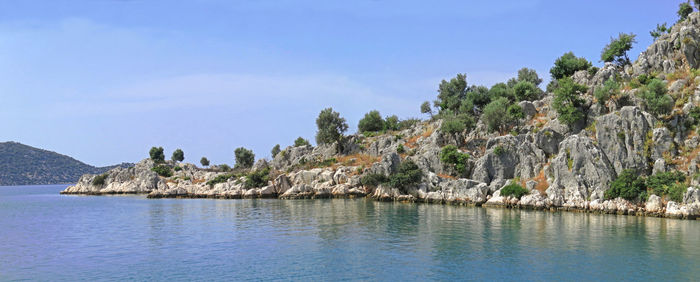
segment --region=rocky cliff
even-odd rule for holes
[[[227,172],[199,168],[190,164],[168,163],[164,166],[178,169],[170,177],[161,177],[151,170],[155,164],[147,159],[128,169],[117,168],[102,176],[104,181],[95,181],[96,175],[84,175],[76,185],[67,188],[64,193],[96,194],[113,193],[147,193],[150,198],[176,197],[247,198],[269,197],[287,199],[341,197],[370,197],[380,200],[465,204],[556,210],[565,210],[688,218],[697,218],[700,214],[700,195],[698,171],[700,137],[694,126],[697,122],[690,113],[700,105],[700,76],[695,69],[699,66],[700,54],[696,42],[700,42],[700,14],[694,13],[687,19],[676,24],[669,33],[662,36],[631,64],[623,67],[609,63],[594,72],[580,71],[571,76],[575,82],[588,86],[589,91],[582,94],[584,119],[579,123],[568,126],[559,121],[557,112],[553,110],[553,93],[545,93],[536,100],[519,102],[525,114],[508,133],[490,132],[482,119],[472,129],[450,134],[441,130],[443,120],[437,119],[418,123],[406,129],[368,137],[361,134],[349,135],[339,143],[326,145],[287,147],[271,161],[259,160],[251,170]],[[623,172],[630,170],[641,176],[651,176],[675,170],[683,175],[681,194],[673,196],[651,189],[634,198],[607,196],[612,184]],[[675,105],[668,114],[652,114],[647,104],[638,97],[639,91],[633,84],[639,75],[659,78],[664,81]],[[369,184],[362,179],[369,175],[393,175],[407,160],[415,163],[422,172],[422,180],[407,187],[394,187],[386,183]],[[623,84],[619,96],[600,104],[591,94],[610,78],[618,78]],[[446,145],[454,145],[461,153],[470,155],[457,170],[454,163],[443,163],[439,154]],[[502,196],[504,187],[516,183],[528,189],[524,196]],[[251,173],[264,172],[264,182],[251,186]]]

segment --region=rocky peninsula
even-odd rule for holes
[[[290,146],[276,154],[272,160],[258,160],[253,166],[228,170],[215,166],[205,169],[192,164],[146,159],[129,168],[117,167],[102,175],[84,174],[76,184],[65,189],[62,193],[94,195],[128,193],[148,194],[148,198],[219,198],[223,199],[264,198],[297,199],[301,198],[368,197],[379,200],[574,211],[696,219],[700,214],[699,134],[700,109],[700,12],[689,15],[662,34],[634,62],[610,61],[600,68],[588,66],[574,68],[572,72],[563,74],[552,68],[553,81],[546,91],[529,91],[524,76],[502,85],[503,93],[516,93],[513,97],[504,94],[498,100],[493,87],[480,94],[480,87],[470,87],[458,77],[441,83],[436,106],[441,112],[428,120],[415,122],[403,128],[359,132],[315,147],[310,145]],[[497,123],[487,114],[490,104],[504,103],[515,118]],[[416,165],[419,173],[392,181],[386,179],[403,172],[404,164]],[[582,60],[566,54],[557,60]],[[458,89],[455,101],[449,94],[454,87]],[[514,186],[525,190],[521,193],[513,193]],[[488,102],[480,102],[478,94],[488,98]],[[414,176],[420,181],[403,181]],[[566,98],[566,93],[574,93],[575,97]]]

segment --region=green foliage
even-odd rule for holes
[[[523,187],[515,183],[510,183],[512,184],[507,185],[501,189],[500,195],[505,197],[508,196],[512,196],[519,199],[523,196],[529,193],[529,191]]]
[[[700,107],[695,106],[689,111],[688,116],[692,118],[693,120],[691,126],[696,126],[700,124]]]
[[[161,147],[152,147],[149,152],[150,157],[154,162],[159,163],[163,162],[165,159],[164,153],[164,149]]]
[[[517,104],[512,104],[507,108],[506,112],[507,114],[507,118],[510,122],[514,122],[519,120],[525,118],[525,114],[522,108]]]
[[[671,172],[660,172],[648,177],[646,181],[646,185],[655,195],[660,196],[670,194],[672,186],[676,184],[680,184],[685,181],[686,177],[682,172],[678,171],[673,171]]]
[[[700,0],[693,0],[694,6],[696,9],[700,9]]]
[[[435,105],[440,108],[441,113],[446,110],[450,110],[454,112],[458,111],[462,101],[466,96],[467,87],[466,74],[456,74],[458,75],[450,80],[451,81],[442,80],[439,86],[437,100],[435,101]]]
[[[450,115],[444,118],[443,122],[440,129],[443,133],[452,134],[462,132],[466,129],[470,129],[474,126],[474,121],[472,117],[466,114],[462,114],[458,115]]]
[[[404,148],[403,144],[399,144],[397,147],[397,153],[402,154],[405,152],[405,148]]]
[[[520,82],[529,82],[536,86],[538,86],[542,81],[542,80],[538,75],[534,69],[531,69],[523,67],[525,68],[521,68],[518,72],[517,81]]]
[[[384,120],[381,116],[379,112],[375,110],[372,110],[364,115],[364,118],[361,119],[358,124],[358,132],[372,132],[381,131],[384,127]]]
[[[664,23],[661,25],[657,24],[655,30],[650,31],[650,34],[655,40],[665,33],[669,32],[671,30],[668,28],[666,23]]]
[[[643,178],[639,177],[638,173],[634,170],[626,169],[611,183],[611,188],[604,192],[605,199],[613,199],[619,197],[629,200],[633,200],[639,197],[642,192],[645,191],[645,182]]]
[[[554,66],[550,69],[550,73],[555,80],[561,79],[573,75],[576,71],[589,69],[593,65],[584,58],[580,58],[575,56],[572,52],[568,52],[563,55],[555,60]]]
[[[151,170],[155,172],[160,176],[166,177],[170,177],[172,176],[172,172],[171,168],[165,165],[160,165],[153,167]]]
[[[693,8],[692,7],[689,3],[685,2],[684,2],[679,5],[679,9],[677,12],[677,13],[679,17],[679,21],[685,20],[688,16],[689,14],[693,12]]]
[[[498,98],[487,105],[484,109],[481,118],[485,123],[490,131],[493,131],[501,129],[501,127],[505,126],[508,122],[507,110],[509,101],[504,98]]]
[[[235,174],[224,174],[216,176],[214,179],[207,181],[207,183],[206,184],[210,186],[214,186],[215,184],[227,182],[229,179],[235,176]]]
[[[492,100],[495,100],[502,97],[507,99],[511,101],[515,101],[516,99],[515,93],[512,87],[510,87],[504,83],[498,83],[494,85],[493,85],[489,91],[488,95],[490,96]]]
[[[173,153],[171,159],[171,160],[175,161],[179,161],[180,162],[184,160],[184,152],[180,149],[176,149]]]
[[[584,118],[583,113],[579,107],[583,104],[584,100],[579,97],[581,93],[587,92],[587,87],[573,82],[573,81],[569,76],[558,80],[558,86],[554,91],[554,96],[553,107],[559,115],[559,120],[566,125],[571,125]]]
[[[504,154],[505,153],[505,149],[502,146],[498,145],[496,146],[495,146],[493,151],[495,155],[500,156]]]
[[[376,173],[370,173],[365,175],[360,179],[360,183],[364,186],[375,187],[381,184],[387,183],[388,179],[385,175]]]
[[[398,188],[405,192],[405,188],[418,183],[421,181],[423,174],[422,170],[411,160],[404,160],[399,166],[397,172],[389,177],[389,185],[393,187]]]
[[[210,165],[210,161],[205,157],[202,157],[200,160],[200,164],[205,167]]]
[[[646,74],[642,74],[637,77],[637,81],[643,85],[646,85],[650,83],[653,78],[653,77]]]
[[[108,174],[106,173],[99,175],[94,178],[92,182],[92,185],[95,186],[100,186],[104,185],[105,181],[108,176]]]
[[[310,145],[310,142],[307,140],[301,137],[298,137],[294,142],[294,147],[296,147]]]
[[[426,101],[422,103],[420,107],[420,112],[424,114],[428,114],[432,115],[432,109],[430,103],[427,101]]]
[[[515,96],[518,101],[532,101],[538,99],[542,91],[533,83],[529,81],[519,81],[513,88]]]
[[[624,33],[620,33],[617,38],[611,38],[611,42],[607,44],[604,48],[601,53],[601,61],[608,62],[615,62],[619,65],[623,65],[630,64],[630,61],[627,52],[631,49],[633,44],[637,42],[635,39],[636,35],[632,33],[628,34]]]
[[[178,166],[176,166],[172,169],[175,171],[181,171],[182,169],[182,167]]]
[[[234,152],[235,156],[235,168],[249,168],[253,166],[255,158],[255,156],[253,152],[243,147],[238,147],[240,148],[236,148]]]
[[[687,187],[682,183],[675,183],[668,187],[667,193],[669,197],[672,201],[678,202],[682,202],[683,200],[684,195],[687,191]]]
[[[443,147],[440,154],[440,160],[444,163],[453,165],[457,171],[461,175],[466,172],[466,165],[470,155],[466,153],[461,153],[456,146],[452,145],[448,145]]]
[[[645,100],[648,110],[653,113],[658,114],[664,114],[668,113],[672,110],[674,103],[673,99],[668,95],[666,94],[667,90],[666,85],[663,81],[655,78],[650,81],[641,91],[640,96]]]
[[[227,172],[225,171],[229,171],[231,170],[230,166],[229,166],[226,164],[222,164],[218,166],[220,171]]]
[[[399,118],[395,115],[390,116],[386,117],[385,121],[383,125],[383,129],[391,131],[392,130],[399,130],[400,128],[399,124],[400,124]]]
[[[605,82],[603,86],[597,87],[594,92],[594,95],[600,105],[604,105],[612,96],[619,94],[620,85],[612,77]]]
[[[247,188],[251,188],[262,187],[267,185],[270,177],[270,168],[266,166],[266,168],[251,172],[247,174],[243,185]]]
[[[335,112],[332,108],[326,108],[320,112],[316,122],[318,130],[316,136],[316,142],[319,144],[329,144],[338,141],[340,141],[343,136],[343,134],[348,128],[348,126],[345,119],[341,117],[339,113]]]
[[[589,75],[594,76],[599,70],[599,68],[594,66],[593,66],[588,69],[588,71]]]
[[[403,130],[412,127],[416,124],[420,122],[422,120],[415,118],[408,118],[410,119],[400,120],[398,126],[398,130]]]
[[[273,159],[277,154],[279,154],[281,151],[280,146],[281,145],[277,144],[271,149],[271,155]]]
[[[460,113],[470,113],[474,106],[480,108],[487,104],[491,101],[491,97],[489,95],[489,89],[483,86],[474,86],[469,89],[466,94],[466,101],[463,101],[462,105],[459,110]]]

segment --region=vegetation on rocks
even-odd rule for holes
[[[94,178],[91,185],[100,186],[104,185],[105,181],[108,176],[108,174],[106,173],[99,175]]]
[[[445,164],[452,165],[459,174],[463,174],[466,172],[466,168],[467,162],[469,158],[469,154],[460,152],[456,146],[452,145],[448,145],[443,147],[440,154],[440,160]]]
[[[423,174],[422,170],[411,160],[404,160],[399,166],[397,172],[393,174],[389,177],[388,182],[391,187],[399,188],[400,190],[405,191],[405,188],[418,184],[422,180]]]
[[[384,129],[384,124],[385,122],[378,111],[374,110],[366,113],[364,117],[359,121],[358,126],[358,132],[364,132],[369,131],[374,132],[379,131]]]
[[[552,105],[559,115],[559,120],[566,125],[571,125],[584,118],[584,113],[580,107],[585,101],[579,96],[587,91],[587,87],[576,83],[570,77],[566,77],[558,80],[558,86],[554,92],[554,99]]]
[[[634,200],[638,198],[645,190],[645,182],[643,178],[635,171],[630,169],[625,169],[611,184],[610,189],[606,190],[604,194],[606,199],[613,199],[619,197],[629,200]]]
[[[281,145],[277,144],[271,149],[271,155],[273,159],[280,151],[281,151],[280,146]]]
[[[500,195],[505,197],[507,196],[511,196],[519,199],[523,196],[529,193],[529,191],[523,187],[515,183],[512,183],[505,186],[501,189]]]
[[[240,147],[235,149],[234,153],[235,157],[235,168],[249,168],[253,166],[255,160],[255,156],[252,150],[247,149],[243,147]]]
[[[210,165],[210,162],[206,157],[202,157],[200,160],[200,164],[205,167],[206,167]]]
[[[171,168],[169,166],[165,165],[160,165],[153,167],[151,170],[155,172],[160,176],[165,177],[171,177],[173,173]]]
[[[614,62],[621,66],[630,64],[630,60],[627,53],[632,47],[635,42],[636,44],[636,35],[631,33],[629,34],[624,33],[620,33],[618,38],[611,38],[611,42],[607,44],[601,53],[601,61],[608,62]]]
[[[295,138],[294,145],[292,146],[296,147],[310,145],[310,142],[302,137],[298,137],[296,140]]]
[[[267,167],[262,169],[248,173],[245,178],[244,187],[249,188],[262,187],[267,185],[270,177],[270,169],[271,168]]]
[[[557,80],[568,77],[572,76],[576,71],[589,69],[592,65],[589,61],[584,58],[580,58],[575,56],[573,52],[569,52],[556,59],[554,66],[550,69],[550,73],[553,79]]]
[[[152,147],[149,152],[150,158],[152,160],[157,163],[164,162],[165,159],[164,150],[162,147]]]
[[[338,141],[340,141],[343,136],[344,132],[348,129],[348,126],[345,119],[341,117],[339,113],[335,112],[332,108],[326,108],[320,112],[318,118],[316,119],[316,123],[318,130],[316,136],[316,142],[319,144],[329,144]]]
[[[641,90],[640,96],[644,99],[649,111],[656,114],[665,114],[671,111],[673,107],[674,103],[672,97],[667,94],[666,84],[662,81],[658,79],[653,79]]]
[[[173,153],[171,159],[171,160],[179,162],[182,162],[184,159],[184,152],[180,149],[176,149]]]

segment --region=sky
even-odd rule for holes
[[[323,108],[331,107],[348,121],[350,134],[356,131],[358,119],[374,108],[386,116],[395,114],[402,118],[423,117],[418,109],[422,101],[435,99],[439,82],[465,72],[469,84],[489,86],[513,77],[521,67],[534,68],[547,84],[553,60],[569,50],[601,67],[600,51],[618,32],[636,33],[638,42],[629,54],[633,60],[653,41],[648,32],[661,22],[675,23],[679,1],[665,0],[610,1],[606,0],[569,1],[551,0],[452,1],[358,0],[349,1],[233,0],[170,1],[148,0],[0,1],[0,141],[14,141],[65,154],[92,165],[102,166],[145,159],[151,146],[163,146],[167,158],[177,147],[185,151],[185,161],[195,163],[204,155],[214,164],[234,164],[234,149],[241,146],[252,149],[258,158],[270,158],[270,150],[276,143],[286,148],[300,135],[314,143],[316,117]]]

